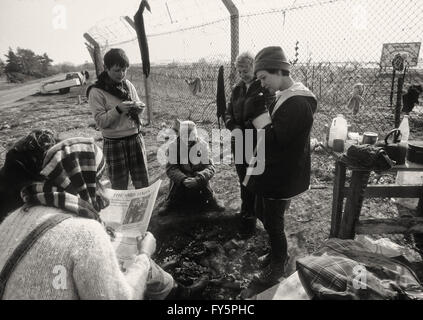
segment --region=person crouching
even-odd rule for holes
[[[170,180],[169,193],[164,206],[159,212],[159,215],[167,215],[173,212],[185,213],[211,211],[224,211],[225,209],[222,201],[217,199],[209,183],[215,172],[215,167],[209,153],[208,145],[204,140],[199,137],[195,123],[191,121],[182,121],[177,120],[174,127],[177,137],[171,142],[167,151],[167,156],[166,173]]]

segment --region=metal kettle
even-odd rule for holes
[[[388,133],[383,141],[377,143],[376,146],[381,147],[385,150],[390,159],[395,161],[397,165],[401,165],[405,163],[406,156],[407,150],[407,142],[401,142],[401,131],[398,129],[393,129]]]

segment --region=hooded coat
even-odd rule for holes
[[[207,142],[199,138],[193,143],[188,146],[187,145],[186,154],[181,147],[181,142],[179,136],[169,145],[168,156],[169,158],[166,167],[166,173],[170,180],[170,190],[168,198],[174,204],[184,203],[186,199],[190,199],[190,203],[199,203],[213,196],[213,190],[212,190],[209,182],[215,173],[215,167],[209,153],[209,148]],[[183,182],[185,179],[191,177],[196,179],[198,183],[198,188],[190,189],[184,187]],[[198,161],[193,162],[190,155],[195,154]],[[173,154],[177,157],[171,161],[172,156],[169,153]]]
[[[249,189],[259,195],[265,198],[278,199],[289,199],[305,191],[309,188],[311,163],[310,154],[310,134],[313,123],[313,116],[317,108],[317,101],[315,97],[305,86],[300,83],[295,83],[291,88],[277,93],[276,100],[268,109],[272,119],[272,123],[265,127],[265,140],[264,173],[257,175],[249,175],[244,182]],[[279,106],[278,102],[283,101]]]

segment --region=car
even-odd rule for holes
[[[59,91],[60,94],[64,94],[69,93],[71,87],[80,86],[86,83],[86,79],[85,74],[84,74],[80,72],[74,72],[70,73],[67,73],[65,79],[63,80],[59,80],[43,83],[40,88],[40,93],[45,94],[56,91]]]

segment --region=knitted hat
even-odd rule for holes
[[[271,69],[284,70],[289,71],[292,65],[288,61],[284,52],[281,47],[277,46],[269,46],[271,47],[266,47],[259,51],[256,56],[254,62],[254,71],[255,75],[259,70]]]

